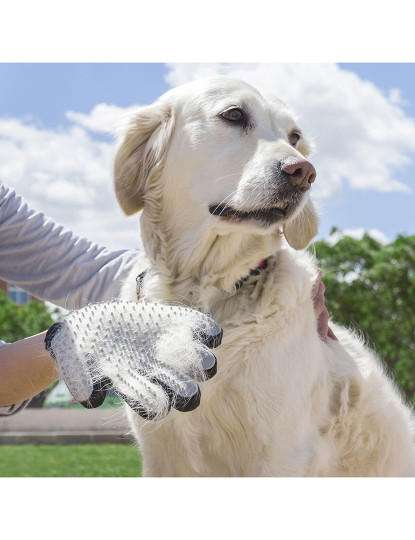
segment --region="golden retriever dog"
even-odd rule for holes
[[[141,235],[150,267],[141,284],[141,298],[188,305],[209,314],[223,327],[223,342],[216,350],[218,370],[215,377],[201,384],[202,396],[200,407],[185,413],[174,410],[162,421],[148,422],[129,410],[131,426],[143,455],[143,475],[158,476],[407,476],[415,474],[414,426],[412,413],[377,358],[352,332],[331,324],[339,340],[321,341],[311,295],[317,272],[310,255],[302,251],[317,233],[318,217],[309,195],[317,174],[308,158],[311,147],[292,113],[279,99],[265,95],[243,81],[225,77],[217,77],[196,81],[168,91],[158,101],[137,111],[117,148],[114,165],[115,191],[121,208],[128,216],[141,210]],[[122,292],[124,298],[135,299],[135,272]]]

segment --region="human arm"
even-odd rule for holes
[[[46,351],[44,341],[46,332],[38,334],[13,343],[5,344],[0,347],[0,407],[8,407],[21,402],[28,400],[50,386],[54,382],[60,377],[58,366],[49,353]]]
[[[327,343],[327,337],[338,342],[337,338],[329,326],[329,316],[328,311],[325,305],[325,287],[322,281],[322,273],[320,269],[318,269],[318,275],[315,282],[313,286],[312,292],[314,304],[314,309],[317,317],[318,323],[318,332],[321,339]]]
[[[111,251],[88,240],[79,237],[43,214],[33,209],[12,189],[0,182],[0,278],[19,286],[34,296],[68,309],[77,309],[91,302],[96,302],[117,297],[124,281],[135,264],[140,272],[147,267],[147,262],[138,252],[130,250]],[[9,401],[13,406],[0,409],[0,416],[17,413],[27,405],[26,397],[37,395],[35,389],[42,390],[48,387],[53,380],[51,373],[56,367],[42,347],[39,351],[39,339],[34,336],[13,344],[5,344],[1,352],[4,362],[0,368],[0,403]],[[21,372],[26,374],[20,377]]]
[[[147,262],[139,252],[131,250],[109,250],[75,234],[29,206],[14,190],[0,183],[0,278],[17,285],[37,298],[48,301],[70,310],[82,307],[89,303],[117,298],[123,282],[137,262],[141,262],[142,272],[147,266]]]

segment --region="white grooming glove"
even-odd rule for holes
[[[112,386],[118,395],[122,397],[129,406],[146,419],[158,419],[167,416],[171,406],[181,411],[191,411],[200,404],[200,390],[197,383],[212,377],[216,372],[216,358],[209,349],[220,345],[222,337],[222,328],[206,315],[188,308],[145,301],[137,302],[114,301],[90,305],[73,313],[51,326],[45,338],[46,348],[58,363],[61,375],[74,398],[88,409],[100,406],[104,401],[107,387]]]

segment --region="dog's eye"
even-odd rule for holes
[[[238,108],[231,108],[221,113],[220,116],[224,119],[231,122],[241,124],[246,123],[246,118],[244,113],[242,109]]]
[[[289,136],[289,141],[292,146],[295,146],[298,142],[301,137],[300,133],[296,131],[293,131]]]

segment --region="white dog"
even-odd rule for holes
[[[131,424],[144,456],[144,475],[181,476],[394,476],[415,474],[414,430],[412,412],[384,372],[377,358],[350,332],[335,326],[338,342],[329,339],[328,346],[319,338],[311,291],[317,273],[310,256],[300,252],[317,233],[317,216],[308,194],[316,176],[313,165],[306,158],[311,149],[294,117],[280,100],[266,96],[240,80],[220,77],[194,82],[169,91],[155,103],[137,112],[117,151],[114,169],[116,195],[123,210],[129,215],[142,209],[141,232],[150,267],[142,285],[142,297],[187,304],[211,314],[224,330],[223,343],[217,350],[218,375],[203,384],[201,406],[189,413],[173,411],[161,422],[146,422],[130,411]],[[135,273],[123,292],[124,297],[135,298]]]

